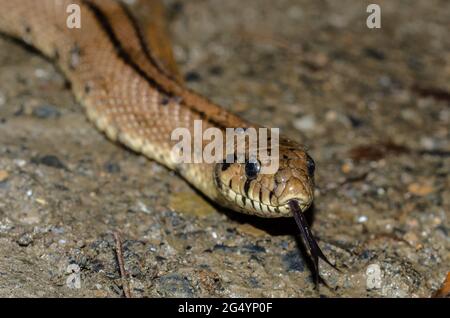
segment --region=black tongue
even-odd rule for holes
[[[292,200],[288,203],[293,215],[295,220],[299,228],[302,239],[310,255],[313,262],[315,274],[315,282],[317,287],[319,280],[319,267],[318,260],[319,258],[323,260],[331,266],[337,270],[336,266],[331,263],[326,257],[323,253],[316,241],[313,235],[301,209],[297,201]]]

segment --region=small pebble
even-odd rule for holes
[[[144,213],[148,214],[152,213],[151,212],[148,208],[142,201],[138,201],[137,204],[139,210]]]
[[[442,219],[438,217],[436,217],[432,219],[432,224],[433,222],[434,226],[438,226],[438,225],[442,224]]]
[[[41,205],[46,205],[47,203],[47,201],[45,199],[41,198],[36,198],[36,199],[35,201]]]
[[[421,118],[419,113],[413,110],[409,109],[406,109],[401,111],[401,117],[405,120],[409,122],[417,125],[421,125],[423,119]]]
[[[388,88],[392,85],[392,81],[390,77],[385,75],[379,78],[379,84],[384,87],[387,88]]]
[[[381,269],[379,265],[379,264],[374,263],[376,264],[371,264],[367,267],[366,272],[366,289],[369,290],[376,289],[380,289],[382,284]]]
[[[353,165],[349,163],[344,163],[341,167],[341,171],[346,174],[350,173],[353,168]]]
[[[67,267],[66,272],[70,274],[67,279],[66,282],[66,286],[71,289],[79,289],[81,288],[81,284],[80,267],[76,264],[71,264]]]
[[[60,116],[60,111],[53,106],[49,105],[42,105],[37,107],[32,110],[32,115],[35,117],[43,119],[50,118],[56,118]]]
[[[9,176],[8,172],[4,170],[0,170],[0,183],[5,181],[7,180]]]
[[[331,122],[336,121],[338,117],[338,116],[337,112],[333,110],[330,110],[326,112],[325,117],[326,121]]]
[[[407,232],[403,237],[403,239],[407,241],[410,244],[414,246],[418,243],[419,237],[418,239],[417,235],[412,232]]]
[[[436,144],[434,140],[432,138],[428,137],[422,137],[420,140],[420,142],[421,146],[427,150],[434,150],[432,149],[436,148]]]
[[[315,117],[312,115],[308,115],[301,117],[301,118],[294,121],[293,124],[295,128],[301,131],[311,131],[315,129],[316,128],[316,124]]]
[[[434,192],[434,188],[429,182],[425,182],[421,183],[417,182],[415,183],[411,183],[408,187],[408,191],[413,194],[417,196],[425,196],[433,192]]]
[[[39,68],[35,70],[35,73],[34,71],[36,77],[41,79],[49,77],[48,76],[48,72],[46,70]]]
[[[368,218],[368,217],[364,215],[360,215],[362,216],[359,216],[357,220],[359,224],[360,223],[364,223],[367,222]]]
[[[104,169],[109,173],[119,173],[121,170],[120,165],[116,163],[112,162],[107,162],[106,164],[105,162]]]
[[[43,164],[43,165],[59,169],[66,169],[65,165],[61,162],[59,158],[53,155],[48,155],[38,158],[34,158],[30,161],[35,164]]]
[[[31,234],[27,233],[25,234],[23,234],[17,241],[17,243],[20,245],[18,246],[26,247],[30,245],[33,241]]]
[[[315,52],[317,53],[313,55],[312,60],[315,65],[320,68],[322,68],[326,66],[328,64],[330,60],[326,54],[319,52]]]
[[[26,164],[27,163],[26,160],[20,159],[16,159],[12,162],[15,162],[13,163],[19,167],[24,167]]]
[[[188,72],[185,77],[186,82],[197,82],[201,81],[201,76],[196,72],[190,71],[192,72]]]
[[[65,231],[64,227],[52,227],[52,232],[56,234],[61,234],[65,233]]]

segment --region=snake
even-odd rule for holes
[[[66,78],[77,101],[84,109],[88,119],[111,140],[165,166],[174,171],[215,204],[237,212],[265,218],[294,217],[316,273],[316,285],[319,278],[319,258],[334,267],[321,250],[304,215],[313,202],[315,163],[304,146],[282,135],[279,139],[278,169],[271,174],[261,173],[261,162],[247,158],[242,162],[229,162],[225,157],[217,162],[180,162],[174,159],[171,133],[178,128],[184,128],[193,133],[195,122],[200,121],[204,130],[212,127],[224,132],[229,128],[247,129],[261,127],[236,115],[188,88],[155,57],[146,40],[143,32],[127,5],[117,0],[0,0],[0,33],[9,38],[13,38],[35,49],[57,66]],[[74,4],[80,13],[80,27],[68,27],[68,8]]]

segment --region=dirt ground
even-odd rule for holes
[[[321,274],[328,284],[316,289],[292,219],[267,220],[230,213],[207,202],[179,177],[161,166],[108,141],[88,122],[61,75],[48,61],[8,40],[0,37],[0,297],[123,297],[123,285],[116,256],[114,233],[120,233],[129,286],[133,297],[429,297],[440,287],[450,269],[449,219],[450,215],[450,70],[450,1],[378,1],[382,10],[382,28],[370,30],[366,26],[366,1],[262,0],[191,0],[187,1],[167,1],[176,58],[189,85],[218,103],[250,120],[272,127],[279,127],[283,133],[306,144],[317,164],[315,205],[307,214],[324,253],[339,266],[340,273],[321,263]],[[139,0],[132,8],[139,10]]]

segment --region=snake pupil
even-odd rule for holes
[[[251,179],[255,178],[259,172],[261,167],[258,161],[254,162],[247,162],[245,166],[245,173],[248,178]]]
[[[231,164],[229,163],[223,162],[221,166],[221,170],[224,171],[225,171],[229,168]]]
[[[313,159],[308,155],[307,156],[307,167],[309,176],[312,177],[314,176],[315,168],[315,164]]]

